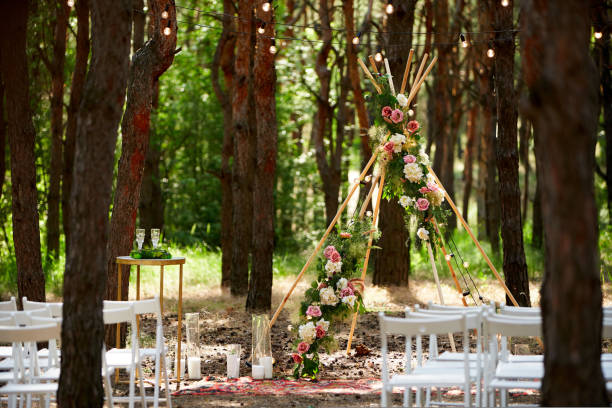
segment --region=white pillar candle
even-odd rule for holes
[[[273,358],[269,356],[265,356],[267,357],[261,357],[259,360],[260,366],[261,364],[264,368],[264,377],[267,379],[271,379],[273,376]]]
[[[181,378],[183,378],[185,373],[185,362],[186,362],[185,358],[181,358],[180,363],[181,363],[180,372]],[[174,367],[175,377],[178,378],[178,361],[175,357]]]
[[[252,365],[252,375],[253,379],[264,379],[264,374],[265,374],[263,365]]]
[[[189,357],[188,360],[188,375],[189,379],[200,379],[201,377],[201,362],[199,357]]]
[[[240,364],[240,360],[238,355],[234,354],[228,354],[227,357],[227,377],[230,378],[237,378],[241,375],[239,373]]]

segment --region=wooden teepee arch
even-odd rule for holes
[[[279,315],[295,288],[318,253],[342,214],[346,208],[348,203],[374,163],[378,155],[382,149],[382,145],[375,149],[370,159],[353,185],[316,247],[307,260],[297,277],[270,320],[270,328],[274,325]],[[513,304],[518,307],[517,302],[478,241],[465,220],[457,209],[453,201],[446,191],[432,168],[428,166],[429,173],[433,175],[438,185],[442,188],[445,198],[485,260]],[[372,184],[368,194],[362,205],[359,215],[362,219],[375,189],[375,185],[379,185],[376,203],[374,208],[372,222],[375,226],[379,215],[383,187],[385,180],[385,167],[381,167],[380,173],[372,180]],[[424,71],[428,56],[426,52],[420,65],[414,82],[407,97],[407,107],[414,98],[437,61],[437,57],[434,58]],[[365,286],[365,278],[372,246],[375,228],[369,234],[369,238],[360,280]],[[377,92],[381,95],[382,89],[362,60],[358,58],[358,62],[367,78],[371,81]],[[404,92],[408,78],[414,50],[411,49],[407,61],[401,86],[400,93]],[[356,311],[353,316],[347,347],[347,355],[350,351],[358,314]],[[390,90],[395,96],[395,90],[387,58],[384,62],[388,77]],[[461,288],[451,264],[447,261],[458,292],[462,295]],[[373,56],[369,56],[369,60],[375,73],[378,72]],[[436,221],[432,219],[437,234],[441,236]],[[441,248],[444,255],[447,254],[442,239]],[[436,272],[435,274],[441,299],[441,293]],[[431,254],[432,266],[435,272],[435,263]],[[461,296],[463,302],[466,307],[465,298]]]

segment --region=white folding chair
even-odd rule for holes
[[[17,311],[17,306],[15,297],[11,297],[10,300],[6,301],[0,301],[0,310],[3,311]]]
[[[143,407],[146,407],[145,392],[144,387],[138,336],[136,334],[136,325],[133,305],[127,301],[123,308],[116,307],[110,308],[104,307],[103,312],[104,324],[108,325],[122,323],[129,323],[131,326],[131,349],[118,349],[114,348],[104,352],[104,358],[108,371],[119,369],[126,369],[129,373],[130,378],[129,383],[129,395],[127,399],[130,408],[134,408],[135,398],[135,376],[137,371],[139,375],[140,399]],[[113,397],[114,401],[123,402],[127,398]]]
[[[25,295],[22,299],[22,306],[24,311],[31,311],[41,309],[48,309],[52,317],[57,318],[62,318],[62,313],[63,303],[59,302],[45,302],[29,301]]]
[[[471,386],[472,380],[478,377],[479,363],[470,372],[468,320],[475,319],[466,314],[459,314],[455,316],[441,317],[396,318],[386,317],[382,312],[378,314],[381,331],[382,357],[382,380],[381,405],[385,407],[389,405],[392,391],[394,387],[408,389],[408,393],[404,400],[404,405],[411,406],[411,398],[410,391],[414,386],[418,389],[436,387],[441,388],[458,387],[464,390],[464,406],[471,406]],[[424,359],[419,339],[425,336],[434,335],[445,335],[449,333],[462,333],[464,358],[461,364],[457,364],[453,367],[434,364],[428,364],[428,360]],[[405,336],[407,341],[405,374],[398,374],[390,376],[388,365],[387,339],[388,335],[398,335]],[[412,338],[417,339],[416,343],[417,362],[415,367],[411,363]]]

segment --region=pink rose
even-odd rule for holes
[[[429,190],[429,191],[433,192],[438,190],[438,186],[435,182],[431,182],[431,181],[427,183],[427,187]]]
[[[344,239],[347,239],[352,237],[351,233],[346,232],[342,232],[341,234],[340,232],[340,237]]]
[[[321,310],[319,306],[315,306],[311,305],[312,306],[308,306],[306,313],[307,316],[318,317],[320,317],[322,314]]]
[[[429,207],[429,201],[425,198],[419,198],[417,201],[417,209],[421,211],[426,211]]]
[[[393,110],[390,117],[393,122],[397,124],[403,120],[403,114],[401,110],[397,109],[396,109],[394,110]]]
[[[319,290],[328,286],[325,282],[321,282],[318,287]]]
[[[347,285],[340,293],[340,297],[343,298],[347,296],[355,295],[354,294],[354,292],[352,288],[348,286]]]
[[[305,353],[309,350],[310,346],[307,342],[300,342],[298,345],[297,350],[300,354],[304,354]]]
[[[383,118],[390,117],[391,117],[393,111],[391,107],[390,106],[386,106],[382,108],[382,113]]]
[[[409,121],[406,127],[407,130],[411,133],[413,133],[420,128],[420,127],[419,123],[415,120],[411,120],[413,121]]]
[[[324,337],[326,333],[322,326],[318,325],[316,328],[316,337],[319,338],[320,338]]]
[[[331,254],[330,259],[333,263],[337,263],[341,261],[341,257],[339,253],[336,251],[335,251]]]
[[[301,364],[303,360],[302,356],[300,354],[294,353],[293,353],[292,357],[294,362],[298,364]]]
[[[416,157],[413,155],[407,155],[403,157],[403,161],[407,164],[411,163],[415,163],[416,161]]]
[[[390,141],[384,145],[384,149],[387,153],[392,154],[393,154],[394,148],[394,143]]]
[[[324,251],[324,255],[327,259],[331,259],[330,258],[333,252],[337,252],[336,251],[335,247],[330,245],[331,246],[327,246]]]
[[[420,193],[424,194],[430,192],[430,189],[427,187],[421,187],[419,190]]]

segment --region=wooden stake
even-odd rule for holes
[[[374,73],[378,74],[379,72],[377,67],[376,64],[375,60],[372,55],[368,55],[370,56],[368,58],[374,72]]]
[[[401,95],[402,94],[404,93],[408,78],[411,65],[412,58],[414,53],[414,49],[410,49],[410,50],[406,65],[402,82],[400,90]]]
[[[419,80],[418,83],[414,84],[409,96],[408,97],[408,106],[414,97],[415,97],[419,90],[422,84],[425,80],[427,76],[437,61],[437,56],[435,56],[423,75],[422,76]]]
[[[386,59],[385,57],[384,62],[385,66],[388,76],[389,85],[391,93],[394,97],[396,95],[394,86],[392,77],[393,78],[389,65],[387,57]]]
[[[414,85],[417,84],[421,77],[422,72],[425,67],[427,59],[428,59],[429,55],[428,53],[423,54],[423,58],[416,75],[414,81],[413,85],[409,93],[410,94],[414,88]]]
[[[449,204],[459,220],[483,256],[488,265],[494,274],[501,285],[514,306],[519,306],[518,303],[504,282],[494,266],[477,239],[476,238],[465,220],[457,209],[453,201],[447,193],[439,179],[433,170],[429,165],[428,170],[433,176],[440,187],[443,188],[444,195]]]
[[[352,196],[355,192],[360,183],[358,182],[353,186],[348,195],[338,210],[335,216],[322,237],[317,246],[306,262],[290,289],[275,312],[270,322],[269,327],[272,327],[281,311],[301,278],[312,262],[340,217]],[[360,175],[358,180],[361,181],[365,176],[377,157],[380,150],[377,148]]]
[[[375,226],[378,219],[383,188],[385,179],[386,168],[382,166],[378,191],[377,196],[377,201],[375,205],[374,212],[372,220],[372,225]],[[361,276],[361,280],[364,282],[364,290],[365,288],[365,279],[373,240],[373,236],[374,230],[370,234],[363,267]],[[358,313],[359,312],[355,312],[353,316],[349,337],[347,344],[347,348],[346,352],[348,356],[350,353],[352,340],[357,319]]]
[[[359,214],[359,218],[362,219],[366,211],[368,204],[370,201],[374,191],[375,187],[378,182],[380,178],[380,174],[375,177],[375,178],[372,182],[372,184],[368,193],[360,210]]]
[[[383,93],[380,87],[377,83],[376,81],[361,59],[357,59],[362,69],[366,75],[370,80],[379,94]]]
[[[451,260],[446,260],[447,253],[445,247],[444,239],[437,225],[437,222],[434,217],[431,221],[434,227],[436,232],[440,238],[440,245],[443,255],[444,256],[448,267],[450,271],[456,287],[457,291],[458,291],[463,304],[466,308],[468,306],[462,291],[461,287],[454,270],[450,261]]]

